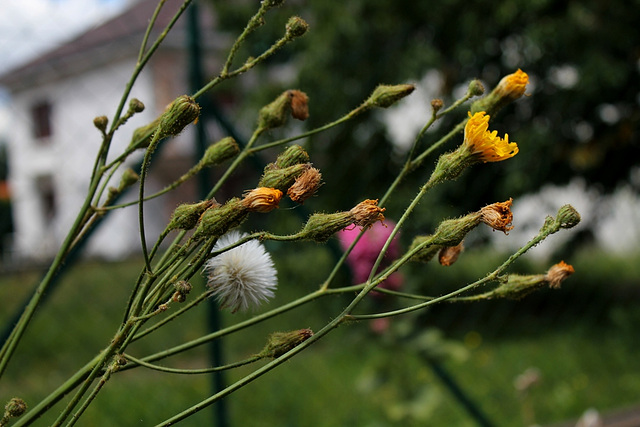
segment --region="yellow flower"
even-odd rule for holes
[[[470,117],[465,127],[464,136],[464,144],[469,151],[474,155],[478,157],[480,161],[487,162],[495,162],[505,160],[514,156],[518,153],[519,149],[515,142],[510,143],[506,133],[504,138],[497,136],[497,131],[489,132],[488,128],[488,124],[490,117],[483,111],[474,114],[473,116],[469,113]]]
[[[245,192],[242,202],[243,206],[250,211],[255,212],[265,213],[277,208],[283,194],[281,190],[265,187],[261,187]]]
[[[515,73],[510,74],[501,79],[495,90],[498,95],[502,98],[508,98],[510,102],[524,95],[526,87],[529,81],[528,75],[519,68]]]

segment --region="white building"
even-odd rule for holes
[[[121,14],[31,61],[0,76],[0,84],[10,91],[12,118],[7,138],[10,170],[9,179],[15,230],[13,238],[13,255],[18,259],[45,259],[55,254],[84,200],[94,159],[102,137],[93,124],[94,117],[104,115],[111,118],[134,68],[143,35],[158,0],[141,0]],[[185,53],[186,33],[183,16],[163,46],[152,59],[135,84],[131,96],[140,99],[146,106],[145,112],[136,115],[117,133],[110,152],[111,159],[128,145],[134,129],[151,121],[177,96],[187,93],[187,57]],[[113,212],[91,239],[88,253],[109,257],[119,257],[140,249],[136,207]],[[149,195],[187,170],[191,161],[190,134],[186,133],[166,145],[154,167],[146,191]],[[195,195],[187,189],[176,195],[151,204],[146,208],[149,236],[163,228],[172,209],[180,202],[193,200]],[[150,38],[152,42],[182,2],[178,0],[168,0]],[[202,13],[201,26],[210,32],[214,21],[209,13]],[[208,35],[208,43],[221,39]],[[206,58],[215,60],[217,55],[209,53]],[[217,69],[221,64],[207,64]],[[117,185],[120,174],[113,178]],[[202,6],[199,12],[209,12]]]

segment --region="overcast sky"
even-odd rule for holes
[[[2,6],[0,13],[0,74],[33,58],[39,54],[55,47],[77,34],[111,17],[133,0],[2,0]],[[10,122],[6,94],[0,87],[0,144]]]
[[[107,18],[122,9],[130,0],[2,0],[3,5],[0,14],[0,73],[5,71],[30,59],[40,53],[58,45],[75,34]]]

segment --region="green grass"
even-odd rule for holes
[[[636,325],[640,324],[638,258],[606,258],[603,254],[583,252],[572,262],[578,272],[557,291],[544,291],[523,300],[459,305],[443,305],[415,316],[393,319],[389,334],[375,335],[365,322],[338,329],[296,357],[224,400],[232,426],[370,426],[477,425],[433,371],[429,357],[434,357],[471,400],[496,425],[546,424],[576,418],[591,406],[603,412],[640,403],[640,371]],[[71,270],[39,311],[0,384],[0,403],[19,395],[32,406],[107,344],[121,317],[130,285],[138,273],[139,260],[119,263],[84,262]],[[213,394],[208,376],[179,376],[138,369],[115,375],[80,421],[79,426],[153,425]],[[226,361],[240,360],[262,349],[269,332],[309,327],[316,330],[337,314],[347,301],[343,296],[322,299],[224,339],[224,353]],[[271,307],[304,295],[318,285],[317,272],[326,271],[333,261],[321,245],[304,245],[292,258],[277,257],[281,285]],[[483,274],[499,258],[470,252],[452,270],[432,265],[408,269],[408,287],[418,287],[427,273],[435,294]],[[206,334],[207,307],[205,303],[188,315],[131,347],[131,354],[139,356]],[[4,308],[0,313],[3,326],[34,284],[39,274],[26,273],[0,277],[0,295]],[[206,346],[160,363],[175,367],[204,367],[210,364]],[[540,370],[540,382],[523,395],[514,390],[513,380],[531,366]],[[179,425],[192,426],[211,425],[212,410],[206,410]],[[252,370],[248,366],[225,374],[227,384],[238,379]],[[245,319],[248,315],[223,313],[222,322],[226,325]],[[44,418],[35,425],[49,426],[52,418]],[[524,263],[521,270],[546,268]],[[367,302],[369,309],[386,302]]]

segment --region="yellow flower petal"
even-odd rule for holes
[[[474,114],[473,116],[469,113],[470,117],[465,127],[465,133],[464,143],[469,151],[474,155],[478,156],[480,161],[487,162],[495,162],[505,160],[514,156],[518,153],[519,149],[515,142],[509,142],[507,133],[503,139],[497,135],[497,131],[489,132],[488,128],[488,124],[490,117],[483,111]]]

